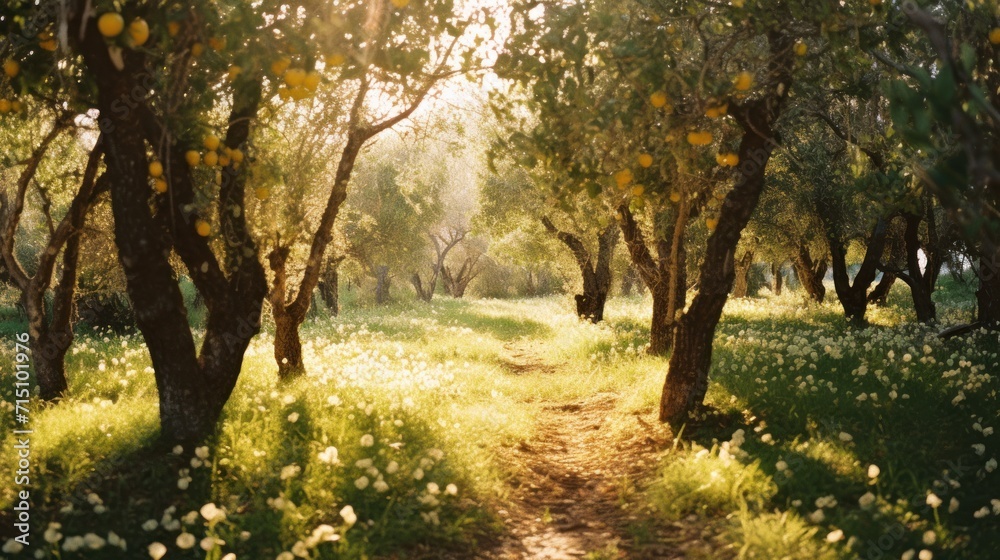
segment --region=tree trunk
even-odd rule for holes
[[[736,107],[732,113],[744,131],[738,151],[740,164],[736,183],[726,196],[720,209],[717,228],[709,237],[701,267],[699,291],[677,325],[668,373],[663,388],[659,414],[660,421],[669,423],[676,432],[687,420],[691,412],[702,405],[707,389],[714,333],[735,278],[734,256],[741,235],[758,203],[764,184],[767,164],[776,145],[772,128],[779,115],[792,80],[792,39],[779,31],[768,32],[770,53],[769,76],[776,81],[770,95]]]
[[[817,262],[813,262],[811,256],[807,247],[800,246],[793,264],[793,268],[800,283],[810,299],[818,303],[822,303],[825,298],[826,288],[823,282],[827,271],[828,265],[825,258]]]
[[[880,307],[887,305],[887,299],[892,287],[898,277],[893,272],[883,272],[882,277],[873,290],[868,294],[867,299],[868,302]]]
[[[887,220],[879,218],[867,240],[865,256],[853,281],[849,277],[846,260],[846,250],[844,242],[835,233],[833,224],[827,224],[827,239],[830,247],[834,281],[837,294],[848,320],[855,326],[864,326],[866,322],[865,315],[868,302],[868,290],[878,272],[879,261],[881,260],[889,230]]]
[[[279,244],[268,255],[269,265],[274,274],[273,284],[269,295],[275,326],[274,355],[278,370],[280,380],[287,380],[304,373],[301,345],[298,329],[305,318],[305,313],[300,316],[295,315],[296,309],[284,304],[287,285],[287,261],[291,248]]]
[[[753,261],[753,251],[747,251],[742,258],[735,263],[735,278],[731,296],[734,298],[748,298],[750,278],[749,277]]]
[[[411,282],[416,292],[419,299],[426,302],[430,302],[432,298],[432,288],[429,286],[425,289],[419,274],[414,272],[411,277]]]
[[[775,263],[771,265],[772,283],[772,293],[777,296],[781,295],[783,287],[782,265],[779,263]]]
[[[982,324],[991,328],[997,328],[1000,323],[1000,245],[994,248],[981,251],[979,262],[979,287],[976,292],[977,306],[977,320]]]
[[[389,278],[389,266],[381,265],[376,268],[376,303],[380,305],[386,304],[389,300],[390,279]]]
[[[906,212],[903,216],[906,224],[904,236],[907,266],[907,273],[899,275],[909,287],[918,321],[925,324],[936,321],[936,307],[932,298],[938,272],[940,266],[937,262],[936,251],[929,247],[925,254],[927,260],[925,269],[921,270],[919,262],[919,254],[921,247],[919,233],[920,225],[924,219],[919,215]],[[928,227],[933,238],[934,224],[929,222]],[[929,214],[929,219],[934,220],[933,215]]]
[[[577,236],[567,232],[559,231],[547,217],[543,217],[542,221],[547,230],[554,235],[572,251],[582,275],[583,293],[575,295],[577,315],[594,323],[600,322],[603,318],[604,307],[612,280],[611,262],[618,235],[617,226],[612,225],[604,229],[599,235],[598,257],[595,263],[584,244]]]
[[[331,315],[335,316],[339,315],[339,266],[345,257],[341,256],[330,260],[321,280],[318,285],[320,296]]]
[[[641,280],[635,270],[634,266],[627,266],[622,276],[621,289],[621,295],[628,298],[641,289]]]
[[[224,269],[205,238],[195,232],[195,215],[188,210],[195,200],[193,182],[180,145],[175,145],[144,99],[145,90],[139,80],[146,66],[141,51],[125,51],[123,71],[116,68],[94,19],[88,16],[80,50],[86,65],[96,81],[100,126],[105,136],[104,159],[109,177],[116,246],[139,329],[142,333],[156,374],[162,437],[171,442],[198,442],[211,434],[237,380],[247,346],[260,327],[260,308],[267,291],[264,273],[257,258],[257,249],[247,229],[244,207],[246,174],[238,172],[232,164],[224,168],[218,198],[220,235],[228,242],[223,245]],[[169,258],[172,248],[180,257],[199,292],[204,295],[208,316],[201,352],[197,352],[178,282]],[[234,149],[244,145],[260,101],[259,83],[239,88],[230,116],[224,145]],[[146,148],[148,140],[162,159],[170,196],[154,196],[151,208]],[[83,6],[77,6],[70,28],[82,28]],[[130,110],[121,110],[122,99],[135,101]]]

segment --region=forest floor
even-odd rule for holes
[[[969,320],[972,294],[955,285],[937,293],[942,326],[915,325],[906,291],[894,291],[888,307],[870,309],[871,328],[850,329],[835,302],[804,306],[796,293],[729,302],[715,341],[708,402],[713,413],[687,425],[680,440],[655,418],[667,361],[647,354],[649,299],[615,298],[600,326],[579,321],[565,297],[401,303],[391,308],[351,306],[340,317],[315,317],[302,329],[307,375],[291,383],[277,384],[270,330],[254,339],[216,435],[201,448],[176,448],[159,441],[155,379],[142,337],[105,330],[80,331],[66,363],[71,393],[57,405],[37,409],[32,420],[32,547],[12,545],[14,486],[0,484],[0,559],[114,560],[166,549],[171,560],[308,558],[319,560],[709,559],[994,558],[1000,543],[1000,435],[997,431],[1000,340],[995,333],[976,332],[944,341],[937,330]],[[13,414],[0,414],[0,447],[12,448]],[[12,411],[12,386],[0,371],[0,406]],[[16,454],[0,452],[0,471],[16,471]],[[11,362],[13,345],[0,345],[0,361]],[[0,332],[14,333],[21,326],[14,320],[0,324]],[[226,512],[224,523],[205,516],[216,509]]]
[[[539,407],[533,436],[511,447],[507,467],[514,474],[508,481],[510,492],[500,512],[507,532],[498,542],[476,557],[500,560],[528,558],[566,560],[580,557],[654,559],[685,558],[696,548],[708,553],[708,543],[701,539],[702,528],[694,523],[656,523],[643,512],[639,491],[655,474],[655,468],[672,442],[670,430],[654,420],[652,414],[636,415],[636,420],[646,429],[627,438],[610,427],[610,420],[619,397],[615,392],[601,392],[582,399],[571,399],[564,402],[546,402]],[[504,363],[516,375],[544,376],[553,372],[559,365],[547,364],[528,344],[508,345]]]

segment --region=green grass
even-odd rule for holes
[[[52,558],[144,558],[151,542],[166,544],[169,558],[272,558],[293,550],[321,558],[403,557],[418,547],[469,549],[477,536],[497,530],[495,514],[507,494],[500,453],[533,433],[536,408],[548,401],[572,401],[608,391],[619,395],[611,428],[625,434],[642,428],[635,416],[654,412],[667,368],[666,359],[647,356],[649,301],[641,298],[613,299],[600,326],[576,320],[568,296],[527,300],[397,302],[388,307],[347,307],[339,318],[313,317],[302,329],[307,377],[279,386],[267,329],[250,346],[242,375],[215,438],[203,450],[162,448],[157,442],[156,392],[141,337],[82,332],[67,360],[72,395],[60,405],[33,412],[33,533],[39,543],[49,523],[59,523],[60,541],[40,548]],[[870,329],[850,330],[835,303],[803,306],[800,294],[729,303],[718,333],[709,399],[713,412],[686,432],[639,491],[648,513],[634,525],[637,540],[657,523],[694,519],[707,526],[721,558],[898,558],[908,551],[932,550],[935,558],[990,558],[1000,540],[992,499],[1000,499],[1000,479],[986,462],[997,456],[997,336],[983,333],[941,342],[931,328],[912,325],[907,292],[896,287],[887,308],[872,310]],[[946,323],[969,320],[969,289],[944,277],[936,300]],[[111,546],[70,552],[60,547],[90,533],[107,540],[110,530],[127,541],[127,553]],[[533,354],[552,367],[528,373],[512,372],[506,360],[519,349]],[[0,531],[9,531],[13,488],[0,486]],[[198,546],[177,548],[180,534],[223,541],[207,553]],[[197,512],[209,502],[226,511],[225,519],[208,521]],[[10,449],[11,415],[2,415],[3,447]],[[11,471],[14,457],[4,452],[0,470]],[[615,557],[617,550],[591,551],[592,558]],[[935,510],[926,504],[931,491],[943,501]],[[12,403],[9,383],[3,383],[3,403]],[[878,465],[879,476],[868,478],[869,465]],[[338,540],[322,540],[327,525]]]

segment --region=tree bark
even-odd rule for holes
[[[878,272],[879,262],[882,256],[889,230],[887,220],[879,218],[867,240],[865,256],[853,282],[850,280],[846,260],[846,247],[844,241],[836,234],[833,224],[827,222],[827,238],[830,248],[835,288],[840,302],[849,321],[856,326],[864,326],[866,322],[865,316],[868,300],[868,290]]]
[[[383,305],[389,302],[389,298],[390,281],[389,274],[389,266],[381,265],[376,267],[375,271],[376,275],[376,304]]]
[[[333,316],[339,315],[339,266],[345,257],[341,256],[329,261],[323,275],[322,279],[318,285],[320,295],[323,300],[324,304]]]
[[[596,263],[580,238],[568,232],[560,231],[547,217],[543,217],[542,222],[546,229],[566,245],[572,252],[581,272],[583,284],[582,293],[575,296],[577,315],[594,323],[602,321],[606,300],[612,282],[611,263],[615,246],[619,235],[617,226],[612,225],[604,229],[598,236],[599,247]]]
[[[772,283],[772,293],[777,296],[780,296],[782,292],[783,286],[782,263],[774,263],[771,265]]]
[[[908,212],[903,214],[905,224],[904,239],[906,255],[907,273],[897,272],[897,276],[907,284],[911,291],[911,295],[918,321],[925,324],[936,321],[936,307],[933,301],[932,296],[940,269],[940,260],[938,256],[936,228],[933,222],[934,218],[932,213],[928,213],[928,221],[929,243],[925,246],[921,245],[919,231],[923,218],[919,215]],[[919,259],[919,253],[923,248],[926,261],[925,269],[921,270]]]
[[[1000,244],[991,249],[981,250],[979,258],[979,286],[976,293],[977,305],[977,320],[980,324],[994,329],[1000,326]]]
[[[868,294],[867,299],[868,302],[877,306],[885,306],[887,303],[887,299],[893,285],[897,278],[896,274],[889,272],[883,272],[882,277],[873,290]]]
[[[808,248],[804,246],[799,246],[793,265],[797,278],[810,299],[820,304],[825,300],[826,288],[823,282],[828,268],[827,262],[825,258],[816,262],[812,261]]]
[[[459,299],[463,297],[468,286],[481,270],[477,265],[481,255],[477,254],[465,258],[462,265],[457,272],[453,272],[449,267],[443,265],[441,270],[444,283],[446,289],[452,297]],[[541,280],[541,271],[538,275],[539,284]],[[529,270],[529,282],[531,282],[531,274]],[[538,286],[535,287],[536,294]]]
[[[753,251],[747,251],[740,260],[736,261],[735,266],[735,277],[731,295],[734,298],[744,298],[748,297],[750,280],[749,276],[753,262]]]
[[[665,356],[671,349],[678,312],[685,307],[687,286],[685,231],[690,208],[687,201],[683,201],[677,208],[676,214],[666,228],[672,231],[671,240],[661,237],[656,240],[656,257],[651,251],[637,222],[626,204],[621,204],[618,209],[619,225],[634,268],[651,293],[653,306],[650,329],[649,355]]]
[[[744,131],[739,148],[738,180],[723,201],[716,230],[709,236],[700,275],[700,287],[688,310],[684,312],[675,331],[673,352],[670,358],[669,371],[662,391],[659,418],[677,430],[684,424],[693,410],[702,405],[707,389],[715,330],[732,286],[735,274],[734,257],[741,234],[758,203],[764,184],[766,167],[776,143],[772,127],[780,114],[792,81],[792,39],[779,31],[773,30],[767,34],[771,56],[768,75],[776,82],[769,86],[769,95],[736,107],[732,113]]]
[[[231,164],[223,169],[218,201],[220,233],[228,243],[223,244],[224,269],[206,239],[195,230],[194,216],[189,209],[195,198],[189,167],[185,162],[183,146],[177,145],[144,100],[147,92],[141,81],[145,65],[143,52],[128,49],[123,52],[124,70],[117,69],[109,56],[108,48],[96,25],[96,19],[85,14],[83,2],[78,2],[71,28],[81,28],[81,17],[88,17],[79,48],[90,73],[95,77],[98,95],[99,122],[105,137],[105,162],[110,184],[115,239],[128,293],[134,307],[137,326],[142,333],[153,364],[158,389],[161,437],[172,442],[198,442],[211,434],[240,374],[244,353],[252,337],[259,331],[261,305],[267,292],[266,280],[245,221],[245,175]],[[197,289],[204,295],[208,316],[201,351],[197,351],[181,293],[169,256],[172,249],[178,253]],[[260,83],[246,85],[236,91],[224,144],[233,150],[244,145],[260,102]],[[149,186],[146,141],[153,145],[164,166],[169,193],[153,197]]]

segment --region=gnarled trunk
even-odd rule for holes
[[[754,255],[752,251],[747,251],[740,260],[736,261],[735,268],[736,266],[734,284],[732,290],[731,296],[735,298],[747,298],[749,293],[750,275]]]
[[[889,229],[886,219],[879,218],[867,240],[865,255],[853,282],[849,277],[846,259],[846,249],[844,241],[837,236],[834,224],[827,223],[827,237],[830,248],[835,288],[840,302],[849,321],[856,326],[866,325],[865,315],[868,302],[868,290],[877,275],[879,262],[882,256]]]
[[[213,431],[237,380],[247,346],[260,327],[260,308],[267,291],[265,277],[246,224],[245,199],[245,174],[231,164],[223,169],[218,198],[220,233],[227,242],[223,246],[224,267],[195,227],[196,216],[189,211],[194,202],[194,187],[182,146],[177,144],[144,100],[145,89],[139,80],[144,71],[144,54],[127,49],[123,54],[124,70],[117,69],[94,20],[89,14],[80,49],[88,69],[96,81],[100,126],[105,136],[104,157],[110,184],[115,239],[128,293],[134,307],[137,326],[142,333],[153,364],[158,392],[162,437],[173,442],[199,442]],[[169,258],[172,249],[181,257],[195,286],[204,297],[208,315],[204,339],[199,353],[189,326],[183,298]],[[244,146],[260,100],[260,83],[238,88],[231,112],[224,145],[232,149]],[[147,140],[162,159],[170,194],[154,196],[148,185]],[[82,6],[78,6],[70,28],[81,28]],[[121,99],[135,100],[132,110],[120,111]]]
[[[771,264],[772,284],[771,290],[774,295],[780,296],[782,292],[784,280],[782,270],[782,265],[778,263]]]
[[[893,285],[897,278],[896,274],[889,272],[883,272],[881,279],[867,296],[868,302],[877,306],[885,306],[887,303],[887,299]]]
[[[543,217],[542,221],[547,230],[554,235],[571,250],[580,269],[583,282],[583,293],[575,295],[577,315],[594,323],[600,322],[603,318],[604,308],[612,280],[611,265],[614,249],[618,239],[617,226],[612,225],[604,229],[598,236],[598,254],[596,263],[584,244],[577,236],[567,232],[559,231],[547,217]]]
[[[772,30],[767,34],[771,56],[768,75],[776,81],[769,87],[770,95],[736,107],[732,113],[744,131],[738,152],[740,164],[736,183],[726,196],[719,211],[718,225],[708,239],[705,254],[700,269],[700,287],[689,308],[683,314],[675,331],[673,352],[670,358],[668,374],[663,387],[659,413],[660,420],[668,423],[676,430],[685,423],[691,412],[702,405],[707,389],[714,333],[735,278],[735,253],[741,235],[758,203],[764,185],[767,163],[776,144],[771,128],[780,114],[792,79],[792,40],[780,31]]]
[[[793,266],[797,278],[810,299],[818,303],[822,303],[825,298],[826,288],[823,282],[828,268],[827,260],[824,258],[814,262],[811,257],[808,248],[804,246],[800,246],[796,255]]]
[[[318,285],[319,294],[331,315],[336,316],[339,314],[339,267],[345,257],[339,256],[329,261],[321,279]]]

